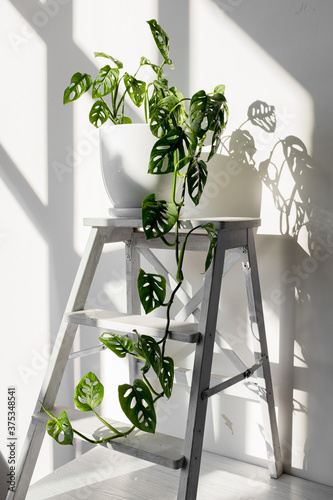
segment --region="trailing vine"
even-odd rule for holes
[[[138,276],[137,285],[140,301],[146,315],[160,307],[165,308],[165,332],[160,340],[135,330],[133,340],[127,336],[109,332],[102,333],[100,340],[102,344],[120,358],[131,356],[143,360],[142,378],[136,378],[132,384],[123,384],[118,387],[118,395],[121,408],[131,424],[125,432],[118,430],[100,416],[96,410],[103,401],[104,387],[95,374],[89,371],[81,380],[75,389],[74,402],[77,409],[85,412],[90,410],[113,433],[109,438],[94,441],[73,428],[65,411],[57,417],[43,407],[50,418],[47,424],[47,431],[60,445],[72,444],[75,434],[93,443],[99,443],[126,436],[136,429],[151,433],[155,432],[157,422],[155,404],[162,397],[170,398],[172,394],[174,374],[174,360],[164,354],[170,331],[171,311],[176,295],[184,280],[183,265],[188,240],[193,232],[199,229],[206,231],[209,241],[204,270],[206,272],[212,262],[217,241],[216,229],[212,223],[201,224],[188,231],[180,245],[179,231],[181,224],[181,213],[187,192],[195,205],[199,204],[208,176],[207,164],[217,151],[221,143],[221,136],[228,120],[228,109],[223,85],[218,85],[211,94],[201,89],[190,98],[186,98],[174,87],[170,87],[161,69],[166,64],[172,67],[169,50],[169,38],[155,20],[148,21],[153,37],[163,59],[161,66],[154,65],[145,58],[141,58],[140,65],[150,64],[157,77],[148,85],[125,73],[121,78],[119,71],[123,66],[120,61],[103,53],[95,53],[99,57],[106,57],[114,63],[115,67],[105,66],[99,73],[94,83],[89,75],[76,73],[72,78],[71,85],[65,90],[64,103],[71,102],[93,87],[92,97],[97,99],[90,113],[90,121],[98,128],[109,118],[116,124],[129,123],[124,114],[125,93],[137,105],[144,104],[149,120],[151,132],[157,139],[151,151],[148,172],[154,175],[173,174],[173,179],[170,200],[157,200],[155,194],[151,194],[144,199],[142,205],[142,225],[147,240],[159,238],[169,247],[174,247],[177,283],[167,299],[166,279],[160,274],[148,273],[141,269]],[[153,370],[159,381],[159,390],[153,388],[147,376],[149,370]],[[208,146],[209,152],[207,162],[200,158],[203,146]],[[126,91],[120,97],[119,84],[123,79]],[[106,94],[111,94],[111,106],[105,103]]]

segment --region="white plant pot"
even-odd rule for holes
[[[112,204],[109,210],[110,215],[120,217],[141,217],[141,207],[143,199],[150,194],[155,193],[158,199],[169,199],[171,194],[172,178],[171,174],[159,175],[148,174],[148,167],[151,150],[157,139],[152,135],[148,124],[138,124],[106,125],[100,128],[100,149],[102,173],[105,187]]]
[[[233,159],[228,156],[217,154],[208,162],[208,180],[199,204],[197,208],[187,194],[185,201],[184,217],[249,217],[259,218],[261,209],[262,184],[257,170],[251,165],[238,159]],[[202,159],[207,159],[207,154],[203,152]]]

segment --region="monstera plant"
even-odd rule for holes
[[[75,389],[74,401],[78,410],[93,412],[97,417],[112,433],[107,439],[91,440],[73,428],[65,411],[58,418],[44,408],[50,419],[47,424],[47,431],[59,444],[72,444],[74,433],[93,443],[103,442],[127,435],[136,428],[151,433],[155,433],[156,423],[155,403],[162,397],[171,398],[174,375],[174,360],[164,353],[170,330],[171,311],[177,292],[184,280],[183,265],[187,243],[192,233],[198,229],[206,231],[210,243],[205,261],[204,272],[208,269],[213,259],[217,239],[214,224],[204,223],[189,229],[181,245],[179,239],[181,212],[187,192],[195,205],[199,204],[208,176],[208,162],[214,156],[221,142],[221,136],[227,122],[228,110],[223,85],[217,85],[211,94],[201,89],[190,98],[186,98],[174,87],[170,87],[162,71],[163,64],[172,65],[169,53],[169,38],[154,19],[149,24],[155,41],[163,58],[163,62],[159,67],[151,65],[157,76],[149,87],[150,93],[145,85],[126,74],[124,80],[126,91],[135,103],[145,102],[147,106],[151,132],[156,138],[147,168],[152,175],[172,174],[173,181],[169,200],[157,199],[155,194],[147,195],[142,204],[142,224],[147,240],[160,238],[168,247],[173,247],[177,269],[176,278],[177,284],[167,297],[166,279],[160,274],[147,273],[141,268],[137,280],[137,287],[143,309],[147,315],[157,308],[165,308],[165,329],[163,337],[159,340],[135,329],[132,338],[111,332],[103,332],[99,339],[107,348],[120,358],[131,356],[143,360],[142,377],[134,380],[133,384],[123,384],[118,387],[119,402],[124,413],[131,424],[126,431],[116,429],[96,412],[104,397],[104,388],[96,375],[90,372],[85,375]],[[116,59],[103,55],[112,60],[116,67],[100,70],[107,76],[108,84],[100,75],[93,84],[93,97],[99,97],[91,111],[91,121],[97,127],[109,117],[116,123],[122,123],[128,119],[122,114],[124,99],[123,95],[117,102],[120,64]],[[87,76],[80,78],[77,73],[73,78],[73,86],[65,91],[66,99],[79,97],[78,87],[80,80],[81,91],[86,91],[91,82]],[[153,370],[159,382],[160,389],[153,388],[147,377],[148,370]],[[106,90],[111,93],[112,109],[103,103]],[[209,151],[207,162],[200,158],[204,145]],[[141,64],[152,64],[143,58]]]

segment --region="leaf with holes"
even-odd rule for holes
[[[189,111],[189,126],[200,138],[206,133],[207,129],[202,130],[202,124],[205,117],[207,107],[208,97],[205,91],[201,90],[194,94],[191,99]]]
[[[215,123],[220,121],[220,112],[225,110],[226,100],[225,96],[222,93],[218,92],[208,96],[206,115],[208,123],[208,129],[213,131],[215,128]],[[224,128],[226,124],[223,117],[222,123],[224,124]]]
[[[202,90],[193,95],[191,99],[189,111],[189,124],[191,129],[196,133],[199,138],[202,138],[206,134],[208,130],[215,130],[215,126],[217,122],[221,122],[219,114],[226,101],[225,97],[222,93],[218,92],[212,95],[208,95]]]
[[[136,344],[129,338],[125,336],[119,334],[115,334],[110,332],[105,332],[98,338],[104,345],[118,356],[118,357],[123,358],[128,354],[132,353],[134,349]]]
[[[154,80],[152,83],[153,89],[151,95],[149,99],[149,116],[151,117],[154,110],[157,105],[160,101],[162,99],[163,99],[168,92],[169,90],[168,85],[168,81],[165,79],[161,79],[161,78],[158,80]]]
[[[44,410],[51,418],[51,420],[48,420],[46,427],[47,432],[58,444],[64,445],[73,444],[73,430],[70,422],[67,415],[66,411],[64,411],[57,417],[56,417],[42,405]]]
[[[165,135],[169,131],[171,127],[170,120],[171,120],[170,113],[177,105],[179,101],[175,95],[171,94],[164,98],[159,100],[158,105],[155,106],[150,116],[150,128],[153,134],[158,137]]]
[[[104,101],[100,99],[93,104],[93,105],[90,111],[89,118],[90,122],[97,128],[99,128],[102,124],[106,122],[109,116],[109,111],[108,107]]]
[[[153,134],[157,137],[163,137],[172,127],[181,125],[186,121],[185,108],[183,100],[183,95],[174,87],[167,90],[168,94],[165,98],[159,98],[158,102],[151,111],[150,116],[150,128]]]
[[[214,257],[216,247],[217,243],[217,235],[215,227],[213,223],[208,223],[201,226],[206,230],[206,231],[208,235],[210,242],[209,248],[206,256],[205,267],[205,272],[208,270]]]
[[[187,179],[188,191],[191,198],[195,205],[198,205],[203,191],[207,180],[208,171],[206,163],[202,160],[198,160],[196,159],[190,163],[187,172]]]
[[[161,370],[159,376],[159,380],[161,384],[163,390],[165,394],[168,399],[171,397],[173,387],[174,375],[174,362],[172,358],[170,357],[163,357]]]
[[[165,62],[165,63],[169,64],[172,69],[173,67],[172,62],[170,58],[169,45],[169,38],[165,31],[160,27],[156,20],[152,19],[152,20],[146,22],[149,24],[152,35],[157,46]]]
[[[210,152],[208,157],[207,162],[215,155],[221,143],[221,137],[222,133],[226,126],[228,119],[228,108],[225,102],[219,113],[215,121],[215,123],[212,140]]]
[[[125,384],[118,386],[118,392],[120,405],[126,416],[131,422],[134,425],[139,429],[151,433],[155,433],[156,425],[156,414],[151,393],[146,384],[141,379],[135,379],[133,385]]]
[[[170,132],[169,112],[167,108],[159,105],[160,103],[155,106],[150,116],[150,129],[153,135],[157,137],[165,136],[169,130]]]
[[[95,98],[102,97],[111,93],[116,87],[119,76],[119,70],[116,68],[112,68],[108,65],[100,69],[98,74],[93,84],[92,97]]]
[[[165,299],[166,293],[166,279],[162,276],[158,274],[147,273],[140,269],[138,277],[137,284],[140,300],[146,314],[150,313],[152,311],[156,308],[162,305]]]
[[[128,92],[129,96],[134,104],[138,107],[140,107],[144,99],[146,88],[146,84],[144,81],[138,80],[132,76],[127,73],[125,73],[124,77],[124,81],[126,89]]]
[[[63,99],[63,104],[69,103],[74,101],[80,97],[89,90],[92,84],[92,80],[89,74],[85,74],[87,73],[81,74],[79,71],[72,76],[71,80],[71,84],[65,89]]]
[[[104,393],[104,387],[93,372],[88,372],[81,380],[75,389],[74,401],[77,408],[82,411],[91,411],[100,405],[103,399]]]
[[[151,194],[144,199],[142,205],[142,214],[143,226],[146,237],[148,240],[163,236],[169,232],[175,225],[178,219],[178,212],[176,204],[171,202],[167,202],[163,200],[156,200],[155,194]]]
[[[159,345],[154,338],[146,335],[142,335],[139,342],[140,348],[144,354],[145,358],[147,362],[147,368],[149,364],[153,369],[157,376],[159,376],[162,368],[162,354]],[[145,367],[144,373],[148,371]]]
[[[165,174],[173,172],[175,167],[174,160],[174,153],[177,152],[178,156],[178,161],[182,159],[185,155],[184,148],[185,135],[183,129],[180,127],[175,127],[167,132],[166,134],[155,143],[152,149],[148,168],[148,172],[152,174]]]
[[[117,68],[119,68],[119,69],[123,68],[123,63],[115,58],[103,52],[94,52],[95,57],[103,57],[112,60],[115,65],[116,63]]]
[[[274,133],[276,126],[276,122],[275,107],[271,106],[264,102],[258,100],[249,106],[248,111],[248,117],[250,121],[253,125],[258,126],[264,130],[269,133]]]

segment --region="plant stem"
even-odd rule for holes
[[[174,300],[176,294],[182,283],[183,282],[179,282],[171,294],[169,302],[167,304],[167,309],[166,313],[167,317],[167,323],[165,329],[165,333],[162,339],[158,342],[156,343],[161,344],[163,344],[162,349],[162,354],[164,357],[165,345],[169,332],[169,328],[171,319],[170,318],[170,310]]]
[[[93,411],[97,418],[107,427],[118,436],[123,436],[127,435],[127,432],[125,433],[119,431],[110,424],[105,420],[93,409]]]
[[[79,436],[83,439],[93,444],[99,444],[103,443],[108,442],[117,438],[121,436],[119,435],[110,436],[110,437],[99,440],[93,440],[89,438],[73,428],[73,432]],[[135,426],[132,426],[128,431],[127,433],[122,434],[122,437],[127,437],[135,428]]]
[[[145,375],[143,372],[143,378],[145,381],[151,392],[156,396],[160,397],[164,395],[163,391],[162,393],[160,393],[156,392]]]

